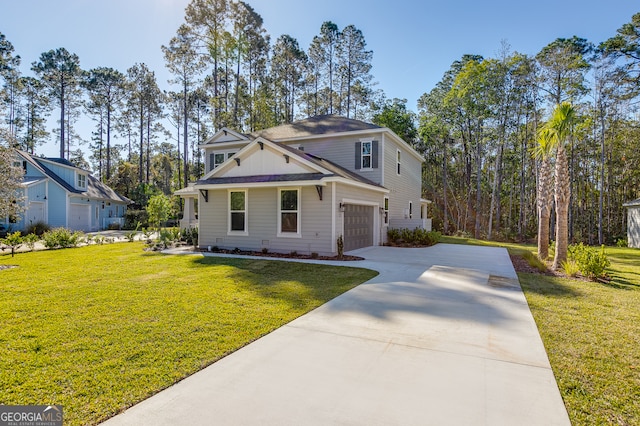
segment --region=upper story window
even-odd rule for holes
[[[83,188],[83,189],[87,187],[87,184],[86,179],[87,181],[87,176],[83,174],[77,174],[77,187],[79,188]]]
[[[234,156],[236,153],[234,150],[229,152],[217,152],[211,153],[209,158],[210,160],[209,169],[210,171],[218,167],[224,163],[228,159]]]
[[[362,142],[361,168],[365,169],[366,168],[371,168],[372,166],[372,142],[368,141],[370,142]]]
[[[397,174],[400,175],[401,173],[401,154],[400,150],[397,150]]]
[[[378,168],[378,141],[372,140],[363,140],[355,144],[356,152],[355,165],[355,169],[359,170],[362,169],[373,169]]]

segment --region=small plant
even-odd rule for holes
[[[537,255],[527,251],[523,253],[522,257],[526,260],[529,265],[534,268],[541,272],[545,272],[547,271],[547,267],[544,261],[540,260],[540,259]]]
[[[50,230],[50,226],[43,222],[39,221],[34,223],[33,223],[28,227],[26,228],[25,232],[28,234],[34,234],[38,236],[42,236],[45,232]]]
[[[564,272],[567,276],[573,277],[577,277],[580,272],[580,268],[575,260],[568,260],[562,262],[562,268]]]
[[[24,242],[23,238],[20,231],[16,231],[16,232],[8,234],[5,238],[0,240],[1,244],[10,248],[12,257],[14,256],[16,250],[20,248]]]
[[[319,255],[317,252],[312,252],[311,254],[311,258],[314,259],[318,259]]]
[[[198,228],[194,227],[195,228],[186,228],[181,231],[181,240],[187,243],[187,245],[192,245],[194,246],[198,244]]]
[[[623,238],[619,238],[618,240],[617,238],[616,245],[618,247],[628,247],[628,243],[627,239]]]
[[[569,246],[568,251],[569,259],[575,261],[582,275],[592,280],[596,280],[606,277],[606,270],[610,265],[610,261],[606,255],[604,245],[602,246],[600,251],[592,247],[587,246],[582,243]]]
[[[242,251],[237,247],[233,249],[233,253],[238,254]]]
[[[295,251],[291,251],[290,254],[291,257],[296,257],[298,255],[297,251],[293,250]]]
[[[73,232],[65,228],[55,228],[43,234],[44,246],[50,249],[57,248],[66,248],[75,247],[82,242],[84,234],[82,232],[78,231]]]
[[[29,250],[33,251],[35,246],[35,243],[39,241],[40,240],[39,236],[33,233],[29,233],[23,237],[23,240],[29,249]]]
[[[263,247],[261,251],[262,253],[266,255],[266,253],[267,255],[269,251],[267,247]]]
[[[344,236],[340,235],[337,240],[337,245],[338,259],[342,260],[344,256],[344,244],[343,237]]]

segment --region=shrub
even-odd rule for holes
[[[628,243],[627,239],[623,238],[619,238],[618,240],[617,238],[616,245],[618,247],[628,247]]]
[[[195,228],[187,228],[182,230],[181,233],[181,240],[186,242],[189,245],[194,245],[194,246],[198,244],[198,228],[194,227]]]
[[[417,228],[413,230],[409,230],[407,227],[402,229],[389,229],[387,233],[388,241],[393,244],[401,244],[421,246],[430,246],[436,244],[441,239],[441,233],[436,231],[428,231],[421,228]]]
[[[568,251],[569,259],[575,261],[582,275],[592,280],[606,277],[606,269],[610,266],[610,262],[605,252],[604,244],[599,251],[592,247],[586,246],[582,243],[569,246]]]
[[[23,238],[20,231],[16,231],[16,232],[8,234],[4,239],[0,239],[0,244],[9,247],[11,250],[12,258],[14,255],[16,250],[20,248],[24,242]]]
[[[110,223],[108,226],[108,230],[120,230],[121,228],[120,223],[114,222],[115,223]]]
[[[343,259],[344,255],[344,244],[343,237],[344,236],[340,235],[337,240],[337,245],[338,259]]]
[[[34,233],[29,233],[22,238],[24,242],[30,250],[33,250],[35,246],[35,243],[39,241],[40,239],[38,235]]]
[[[46,223],[41,221],[33,223],[26,228],[25,233],[28,234],[33,234],[37,236],[41,236],[46,232],[50,230],[50,226]]]
[[[53,248],[64,248],[75,247],[81,243],[83,239],[83,233],[79,231],[73,232],[65,228],[55,228],[44,233],[43,238],[45,247],[52,249]]]
[[[147,212],[144,210],[127,210],[125,214],[125,220],[124,229],[131,230],[149,226],[149,221]]]

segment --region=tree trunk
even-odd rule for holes
[[[561,144],[558,147],[556,161],[556,177],[555,190],[556,212],[556,247],[554,260],[552,268],[557,271],[567,259],[568,245],[568,215],[570,195],[570,179],[568,169],[568,162],[566,150]]]
[[[537,201],[539,222],[538,225],[538,256],[540,260],[545,261],[549,255],[550,224],[551,202],[551,188],[552,175],[551,164],[549,158],[543,158],[539,172]]]

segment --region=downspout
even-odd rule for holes
[[[332,224],[331,231],[331,249],[332,253],[337,253],[337,246],[336,223],[336,182],[331,182],[331,226]]]

